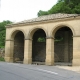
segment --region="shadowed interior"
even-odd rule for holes
[[[19,61],[23,61],[24,57],[24,34],[20,31],[18,32],[17,32],[14,38],[14,55],[13,53],[14,62]]]
[[[72,36],[73,36],[71,29],[67,27],[63,27],[59,29],[58,29],[55,34],[54,48],[54,50],[55,56],[54,54],[55,58],[55,62],[68,62],[69,63],[70,62],[71,64],[73,57],[73,40]]]
[[[32,48],[32,61],[35,62],[45,62],[46,56],[46,36],[45,32],[41,29],[37,30],[33,35]]]

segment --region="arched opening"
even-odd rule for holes
[[[14,46],[13,50],[14,48],[13,53],[13,60],[14,62],[18,62],[22,63],[24,58],[24,35],[22,31],[17,31],[15,35],[14,36]]]
[[[71,65],[73,57],[73,36],[72,38],[73,34],[70,28],[65,26],[60,28],[56,31],[56,32],[54,36],[55,37],[54,44],[54,59],[55,63],[61,63],[59,64],[64,63],[68,63],[64,65]]]
[[[38,62],[42,63],[43,62],[44,64],[46,57],[46,35],[44,31],[45,30],[39,29],[38,30],[34,32],[33,36],[32,47],[32,62],[35,63],[33,62]]]

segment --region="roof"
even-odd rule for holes
[[[27,20],[22,21],[17,23],[13,23],[12,25],[20,24],[29,23],[29,24],[33,22],[37,22],[50,20],[60,19],[67,18],[80,16],[80,14],[70,14],[60,13],[56,13],[58,14],[53,14],[42,16],[35,18]]]
[[[23,22],[31,22],[42,21],[47,20],[58,19],[71,17],[75,16],[73,17],[80,15],[78,14],[63,14],[59,13],[57,14],[53,14],[42,16],[28,20],[22,21]]]

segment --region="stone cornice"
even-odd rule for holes
[[[24,39],[27,40],[34,40],[32,39],[26,38],[28,39]]]
[[[13,41],[15,40],[6,39],[8,40],[4,40],[7,41]]]
[[[55,39],[52,37],[46,37],[46,39]]]
[[[72,37],[80,37],[80,35],[75,35]]]

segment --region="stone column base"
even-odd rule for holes
[[[4,58],[6,62],[13,62],[13,58],[9,57],[6,57]]]
[[[53,61],[46,60],[46,63],[45,64],[49,66],[50,66],[54,65],[54,61],[52,60]]]
[[[72,63],[72,66],[80,66],[80,59],[74,59]]]
[[[24,62],[22,63],[27,64],[32,64],[32,59],[24,59]]]

